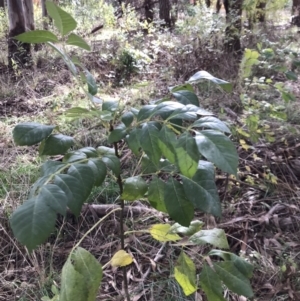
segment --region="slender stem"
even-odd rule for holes
[[[121,206],[120,215],[120,233],[121,247],[124,251],[125,247],[125,242],[124,227],[123,222],[124,224],[124,210],[125,204],[124,200],[120,197],[119,202],[120,200],[120,208]],[[131,301],[128,289],[127,273],[127,269],[125,265],[122,269],[124,282],[124,288],[125,294],[127,301]],[[117,183],[119,187],[120,195],[121,197],[123,193],[123,185],[121,175],[119,174],[117,178]],[[118,146],[118,144],[119,143],[115,142],[113,143],[116,157],[120,158]],[[111,121],[110,124],[110,133],[114,129],[113,125],[113,121]]]

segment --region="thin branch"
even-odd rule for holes
[[[120,197],[120,208],[121,206],[120,215],[120,233],[121,247],[124,251],[125,249],[125,242],[124,227],[123,222],[124,224],[124,215],[125,201],[121,197],[123,193],[123,185],[121,176],[120,173],[117,177],[117,183],[119,187]],[[124,285],[125,294],[127,301],[131,301],[128,289],[127,273],[127,269],[125,265],[122,269],[123,273]],[[118,145],[118,144],[119,143],[115,142],[113,143],[116,157],[120,158],[119,154]],[[113,125],[113,121],[110,122],[110,127],[109,131],[112,132],[114,129]]]

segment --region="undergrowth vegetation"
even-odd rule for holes
[[[59,18],[67,17],[54,4],[48,3],[61,13],[51,15],[54,21],[42,38],[30,34],[19,36],[20,40],[45,44],[39,52],[33,53],[35,70],[15,69],[16,79],[9,78],[6,72],[6,47],[3,41],[7,33],[6,14],[0,10],[0,122],[0,185],[1,255],[0,270],[2,274],[0,300],[237,300],[298,300],[300,296],[299,254],[300,120],[300,94],[298,77],[300,65],[299,35],[296,28],[287,26],[287,12],[291,3],[281,0],[267,2],[267,25],[247,29],[247,17],[241,39],[244,47],[243,56],[239,59],[233,54],[223,54],[225,14],[217,15],[200,3],[195,6],[179,3],[179,18],[173,31],[163,28],[156,17],[151,25],[142,20],[140,11],[129,5],[123,8],[123,18],[116,19],[117,4],[102,0],[62,5],[63,10],[74,17],[68,25],[60,26]],[[40,10],[36,7],[36,28],[41,29],[43,25]],[[251,0],[243,4],[246,12],[251,12]],[[51,32],[59,44],[49,44]],[[100,24],[101,30],[91,33]]]

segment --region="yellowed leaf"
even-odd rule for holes
[[[155,224],[149,229],[151,236],[155,239],[159,241],[165,242],[169,241],[173,241],[180,240],[181,238],[179,235],[170,233],[170,228],[172,227],[168,224]]]
[[[114,267],[121,267],[126,266],[132,263],[133,261],[133,260],[132,256],[125,251],[124,250],[120,250],[116,253],[115,253],[111,260],[111,265]]]

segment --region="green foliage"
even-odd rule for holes
[[[181,252],[174,270],[174,274],[175,278],[180,285],[182,287],[185,294],[187,296],[193,293],[197,290],[196,281],[196,268],[192,260],[183,252]]]
[[[77,24],[77,23],[72,16],[59,7],[57,5],[50,1],[46,1],[46,5],[47,11],[50,17],[54,20],[54,24],[62,36],[64,36],[68,34],[76,28]]]
[[[66,116],[73,119],[94,118],[107,130],[107,142],[114,147],[100,146],[99,148],[85,147],[78,149],[71,149],[75,144],[73,138],[53,131],[58,131],[57,126],[32,123],[17,124],[13,132],[14,141],[18,145],[32,145],[39,144],[39,154],[43,156],[62,155],[62,162],[48,160],[42,165],[39,179],[33,184],[28,199],[12,213],[10,221],[13,232],[17,239],[31,251],[46,240],[54,230],[57,215],[65,215],[68,209],[77,217],[80,213],[82,206],[90,195],[94,187],[100,186],[106,178],[119,184],[121,202],[147,198],[153,207],[167,213],[177,223],[172,228],[169,224],[152,226],[150,233],[154,238],[163,241],[172,241],[181,239],[178,233],[189,236],[189,244],[209,244],[219,248],[229,248],[225,233],[220,229],[202,230],[202,223],[193,221],[195,209],[217,216],[221,216],[221,207],[214,179],[214,167],[236,176],[238,163],[238,156],[234,145],[226,135],[231,133],[227,125],[199,106],[199,101],[191,84],[204,80],[209,80],[227,92],[232,91],[232,84],[217,78],[205,71],[198,71],[186,84],[170,88],[170,95],[159,102],[139,108],[124,108],[119,101],[103,101],[101,106],[95,106],[93,98],[97,93],[97,84],[91,73],[67,55],[64,48],[60,48],[53,43],[53,37],[50,32],[44,35],[50,38],[46,42],[59,53],[80,85],[84,89],[91,104],[90,108],[75,107],[66,112]],[[63,300],[94,300],[102,277],[101,267],[85,249],[77,248],[69,257],[62,271],[62,280],[59,298]],[[222,253],[218,253],[224,261],[215,263],[212,269],[204,267],[201,275],[203,288],[209,296],[220,296],[221,281],[236,293],[251,297],[252,293],[249,281],[250,274],[248,265],[243,263],[242,259]],[[47,7],[56,27],[67,44],[89,49],[88,45],[78,36],[70,32],[76,28],[76,21],[66,12],[51,2],[47,2]],[[192,294],[196,289],[196,269],[192,260],[182,251],[175,268],[175,277],[186,295]],[[137,163],[134,174],[129,175],[121,168],[119,143],[123,141]],[[40,32],[33,31],[18,37],[36,42],[40,39]],[[134,59],[126,52],[123,62],[129,71],[134,65]],[[210,274],[216,278],[217,289],[213,289],[207,279]]]
[[[36,123],[23,123],[16,126],[13,131],[13,138],[16,144],[22,146],[22,145],[26,145],[28,146],[36,144],[40,142],[49,136],[52,132],[55,127],[53,126],[49,126],[43,125]]]
[[[73,33],[71,33],[68,37],[66,44],[71,45],[77,46],[83,49],[90,51],[91,49],[89,45],[79,36]]]
[[[243,148],[247,149],[249,147],[244,139],[251,141],[253,143],[257,142],[259,138],[263,138],[270,142],[274,141],[274,134],[268,124],[268,120],[273,119],[283,121],[287,121],[287,109],[289,104],[295,101],[295,96],[288,87],[290,81],[296,81],[298,77],[299,60],[299,56],[296,52],[285,47],[282,50],[279,46],[275,48],[273,44],[269,42],[267,48],[263,48],[261,43],[257,44],[257,50],[246,49],[241,64],[240,75],[245,81],[245,85],[247,89],[245,93],[241,95],[241,103],[243,107],[243,114],[239,117],[243,126],[236,126],[235,131],[240,138],[240,142]],[[275,78],[278,74],[286,80],[276,82]],[[275,102],[279,95],[282,101],[281,103]]]
[[[211,250],[206,257],[208,264],[204,263],[199,277],[201,289],[205,292],[209,301],[221,300],[224,301],[222,283],[235,293],[251,298],[253,295],[249,280],[252,276],[253,269],[252,265],[242,258],[229,252],[220,250]],[[179,239],[175,234],[180,234],[188,237],[184,244],[189,243],[196,245],[210,244],[215,247],[228,249],[229,247],[225,233],[223,229],[202,230],[203,223],[200,221],[193,221],[189,227],[183,227],[179,224],[175,224],[171,227],[163,224],[158,224],[151,227],[149,231],[152,237],[160,241],[168,241],[171,243]],[[192,260],[183,250],[178,258],[174,271],[175,280],[176,279],[186,295],[190,295],[198,289],[196,282],[196,268]],[[217,256],[223,261],[212,262]]]
[[[98,289],[102,279],[102,268],[98,261],[87,251],[82,248],[78,247],[73,253],[71,253],[62,270],[61,289],[59,299],[67,301],[94,301],[97,295]]]
[[[220,86],[223,90],[227,92],[231,92],[232,90],[232,84],[221,79],[215,77],[205,71],[199,71],[190,78],[188,82],[191,83],[197,83],[202,81],[203,80],[208,80]]]

